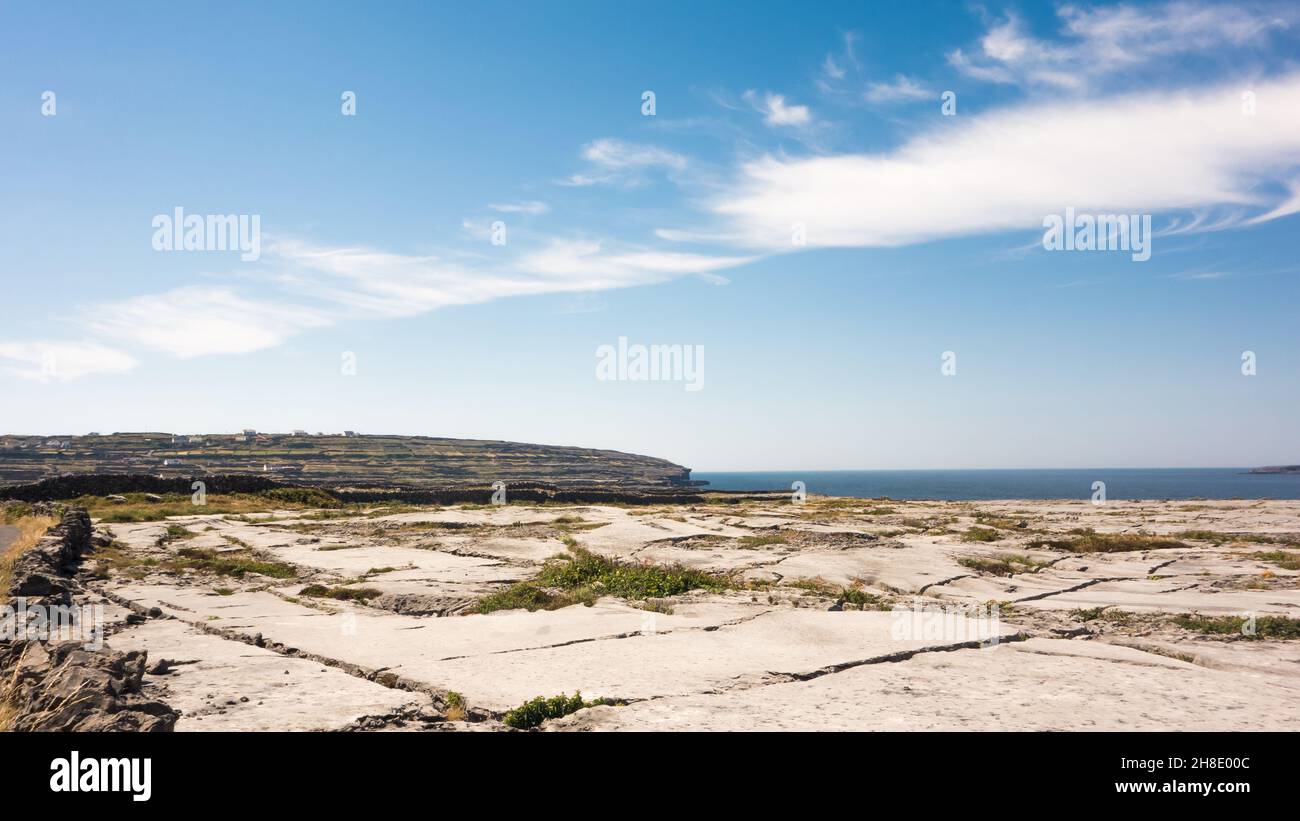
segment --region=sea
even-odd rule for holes
[[[790,471],[728,472],[693,471],[691,478],[710,482],[707,488],[725,490],[790,490],[793,482],[803,482],[808,494],[870,498],[886,497],[901,500],[1094,499],[1094,483],[1103,481],[1106,499],[1180,500],[1213,499],[1300,499],[1300,474],[1250,474],[1247,468],[1165,468],[1095,469],[898,470]]]

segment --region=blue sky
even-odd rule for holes
[[[1294,4],[630,3],[5,4],[0,10],[0,265],[7,299],[0,336],[0,432],[45,434],[119,430],[232,431],[245,427],[458,436],[606,447],[661,456],[701,470],[1256,465],[1299,461],[1300,332],[1295,241],[1300,199],[1300,14]],[[1121,252],[1044,250],[1043,218],[1065,211],[1150,214],[1155,231],[1146,263]],[[180,206],[188,214],[258,215],[261,257],[244,262],[237,251],[155,251],[153,219]],[[598,381],[595,351],[623,337],[633,344],[702,346],[702,391],[677,381]],[[1257,373],[1242,375],[1242,352],[1255,352]],[[355,117],[341,112],[344,91],[356,93]],[[956,374],[941,373],[943,352],[956,353]],[[643,91],[655,92],[655,115],[642,114]],[[356,355],[356,375],[341,372],[345,351]],[[493,244],[493,222],[505,223],[505,244]],[[955,115],[943,114],[943,93],[955,94]]]

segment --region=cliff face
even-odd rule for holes
[[[29,483],[69,474],[145,475],[179,480],[237,474],[320,486],[381,485],[416,487],[487,485],[497,481],[550,483],[558,486],[589,485],[640,487],[680,484],[689,480],[690,470],[667,460],[616,451],[486,440],[361,435],[217,434],[182,436],[164,433],[119,433],[110,435],[39,437],[0,436],[0,484]]]

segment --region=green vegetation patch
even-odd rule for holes
[[[127,502],[117,502],[101,496],[84,496],[73,500],[72,504],[86,508],[91,516],[108,523],[132,523],[158,521],[171,517],[205,514],[217,515],[262,512],[272,507],[291,509],[326,508],[342,508],[344,504],[327,493],[317,488],[278,488],[257,493],[221,494],[206,494],[204,505],[195,505],[189,494],[155,494],[133,493],[122,494]],[[152,501],[146,496],[155,497],[158,501]]]
[[[726,577],[678,565],[664,565],[625,562],[601,556],[571,544],[569,553],[549,558],[536,577],[480,599],[471,612],[482,614],[507,609],[551,610],[576,604],[592,605],[602,594],[631,599],[661,599],[696,589],[721,590],[730,584]]]
[[[1178,538],[1210,542],[1216,545],[1228,543],[1285,544],[1291,543],[1296,541],[1295,537],[1279,536],[1267,534],[1236,533],[1202,530],[1188,530],[1176,534]]]
[[[1188,548],[1186,543],[1172,538],[1155,536],[1148,534],[1102,534],[1087,530],[1078,530],[1071,538],[1061,539],[1038,539],[1030,541],[1029,546],[1081,553],[1103,553]]]
[[[1189,630],[1208,635],[1240,636],[1248,640],[1259,640],[1268,638],[1288,640],[1300,639],[1300,620],[1283,616],[1258,616],[1254,617],[1253,632],[1242,632],[1249,629],[1249,618],[1241,616],[1204,616],[1197,614],[1181,614],[1170,617],[1170,622]]]
[[[1245,554],[1252,559],[1272,563],[1283,569],[1290,570],[1300,570],[1300,552],[1281,550]]]
[[[563,717],[588,707],[607,705],[620,706],[623,702],[606,699],[600,699],[592,701],[584,701],[579,693],[575,693],[572,697],[561,695],[546,698],[539,696],[507,712],[502,719],[507,726],[517,729],[531,729],[541,725],[545,720]]]
[[[994,557],[962,557],[957,560],[960,565],[981,573],[1003,576],[1009,576],[1021,573],[1032,573],[1049,566],[1051,562],[1040,560],[1024,554],[1005,553]]]
[[[968,542],[988,542],[995,541],[1001,538],[1001,534],[996,530],[992,528],[977,526],[972,526],[965,531],[961,536],[962,540]]]
[[[304,588],[299,592],[300,596],[319,598],[328,598],[336,600],[365,602],[382,595],[382,591],[370,588],[328,587],[317,583]]]
[[[275,578],[294,578],[297,574],[296,569],[291,565],[280,562],[263,560],[248,551],[235,551],[220,553],[212,549],[196,548],[182,548],[177,552],[177,556],[161,563],[164,568],[175,571],[190,570],[237,578],[242,578],[249,573]]]
[[[659,565],[648,563],[630,563],[604,557],[581,548],[572,548],[569,555],[554,557],[545,564],[535,580],[539,585],[567,590],[590,588],[599,593],[634,599],[662,598],[680,594],[695,589],[721,590],[728,586],[724,577],[677,564]]]

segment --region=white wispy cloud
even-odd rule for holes
[[[824,59],[822,66],[823,72],[825,76],[833,80],[842,80],[846,75],[845,69],[840,66],[833,55],[827,54]]]
[[[606,138],[596,140],[583,147],[582,156],[587,160],[601,167],[617,170],[658,166],[680,169],[686,167],[687,161],[684,156],[657,146],[627,142],[617,139]]]
[[[855,43],[860,38],[856,32],[850,31],[842,34],[842,48],[838,54],[829,53],[825,55],[821,67],[821,72],[817,82],[818,87],[824,92],[831,92],[842,81],[847,77],[850,71],[856,74],[861,74],[862,67],[855,51]]]
[[[634,184],[641,181],[643,172],[654,169],[664,169],[670,171],[681,171],[687,167],[688,161],[685,156],[658,146],[624,141],[614,138],[601,138],[584,145],[580,154],[591,166],[590,171],[575,173],[560,183],[564,185],[582,187],[604,184]]]
[[[162,352],[183,359],[210,354],[241,354],[274,347],[302,330],[329,325],[329,318],[320,311],[275,300],[246,298],[225,287],[189,286],[162,293],[142,295],[118,301],[99,304],[81,312],[84,324],[96,334],[122,344],[134,345]]]
[[[544,280],[562,290],[597,290],[655,283],[690,274],[703,274],[744,265],[753,260],[754,256],[719,256],[648,249],[627,249],[608,251],[601,242],[589,240],[556,240],[544,248],[526,255],[518,263],[519,269],[541,275]]]
[[[1281,215],[1292,201],[1278,195],[1277,180],[1293,179],[1300,164],[1300,73],[1253,86],[1259,102],[1255,116],[1243,115],[1241,84],[1191,91],[1164,91],[1087,101],[1024,104],[937,127],[888,153],[835,155],[793,159],[769,156],[744,164],[733,188],[712,202],[712,211],[723,218],[722,234],[744,237],[747,245],[772,248],[789,247],[792,223],[805,223],[809,245],[890,246],[953,236],[1013,229],[1041,229],[1043,217],[1069,206],[1102,212],[1145,213],[1229,206]]]
[[[754,257],[685,253],[593,240],[554,240],[501,260],[479,255],[458,260],[438,255],[394,253],[366,247],[326,245],[281,237],[265,245],[257,295],[242,294],[233,286],[193,286],[80,307],[77,320],[94,335],[116,346],[147,349],[181,359],[210,355],[251,353],[276,347],[298,334],[346,322],[409,317],[452,306],[481,303],[509,297],[568,293],[592,295],[605,290],[657,283],[692,274],[706,275],[750,262]],[[122,373],[138,365],[133,356],[102,342],[0,341],[0,366],[22,377],[46,381],[72,379],[94,373]]]
[[[892,82],[876,83],[870,83],[864,96],[868,101],[876,103],[923,99],[936,97],[932,91],[917,81],[902,74],[897,74]]]
[[[120,374],[133,370],[139,363],[125,352],[95,342],[33,340],[35,341],[0,341],[0,367],[17,376],[39,382],[66,381],[94,374]]]
[[[812,116],[809,108],[804,105],[787,104],[785,96],[769,92],[760,97],[756,91],[748,90],[743,96],[758,111],[764,115],[764,122],[773,127],[790,126],[805,126],[811,122]]]
[[[948,63],[967,75],[984,81],[1083,90],[1095,80],[1167,57],[1208,52],[1225,47],[1240,47],[1264,42],[1272,33],[1296,27],[1300,12],[1294,4],[1258,3],[1213,3],[1176,0],[1159,5],[1143,6],[1120,5],[1091,7],[1068,5],[1059,6],[1060,39],[1046,40],[1031,35],[1020,18],[1011,13],[991,25],[972,50],[956,49],[948,54]]]

